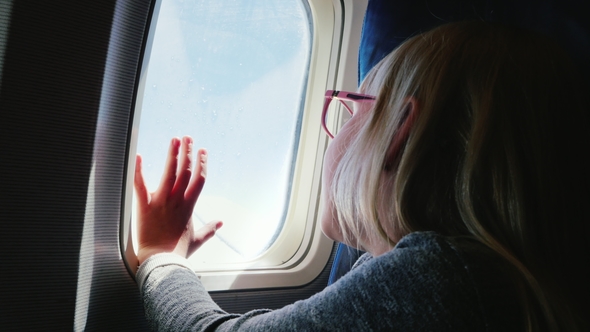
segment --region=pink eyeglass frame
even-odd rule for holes
[[[328,136],[333,139],[334,135],[329,131],[326,124],[327,112],[330,104],[333,99],[338,99],[344,106],[351,115],[353,115],[353,110],[343,101],[360,102],[373,102],[376,98],[375,96],[369,95],[360,94],[352,92],[333,90],[327,90],[325,94],[325,100],[322,113],[321,119],[321,123],[322,127]]]

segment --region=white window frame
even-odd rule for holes
[[[288,209],[282,231],[269,249],[253,261],[231,265],[225,270],[216,267],[203,271],[196,271],[205,287],[209,291],[300,286],[309,283],[319,275],[327,263],[334,243],[323,235],[319,224],[320,208],[321,173],[324,152],[329,142],[320,125],[321,112],[326,88],[356,91],[358,52],[362,24],[368,0],[308,0],[312,18],[312,50],[299,145],[295,162],[293,181]],[[133,179],[137,141],[142,103],[140,98],[136,102],[135,115],[133,120],[129,153],[123,218],[121,226],[121,236],[122,254],[131,273],[135,275],[137,268],[137,258],[133,248],[131,233],[131,209],[133,193]],[[142,69],[137,95],[142,97],[145,85],[146,71]],[[152,40],[148,39],[142,68],[147,68]],[[152,38],[160,2],[158,1],[154,10],[154,17],[148,38]],[[329,120],[332,126],[341,120],[339,116]]]

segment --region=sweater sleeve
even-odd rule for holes
[[[136,277],[144,303],[145,314],[151,326],[154,331],[211,331],[225,321],[241,317],[239,315],[229,314],[222,310],[211,298],[190,266],[188,260],[171,253],[156,254],[148,259],[138,269]],[[266,311],[260,309],[261,313]]]
[[[296,302],[277,310],[255,310],[242,315],[227,313],[215,304],[185,260],[172,254],[162,254],[154,256],[143,263],[137,275],[147,317],[155,331],[231,331],[244,330],[267,331],[367,331],[398,330],[427,331],[488,330],[481,303],[481,297],[464,263],[456,254],[455,250],[443,241],[435,241],[418,237],[403,241],[391,252],[369,260],[354,269],[334,284],[308,299]]]

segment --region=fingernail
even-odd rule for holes
[[[180,143],[180,139],[176,137],[174,137],[173,139],[172,137],[171,144],[174,147],[178,147]]]

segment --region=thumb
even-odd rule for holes
[[[223,221],[211,221],[196,231],[190,244],[188,250],[188,255],[192,254],[206,242],[215,235],[215,233],[219,228],[223,226]]]

